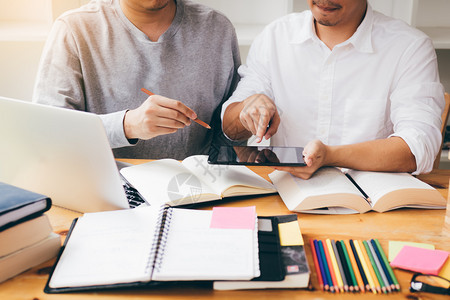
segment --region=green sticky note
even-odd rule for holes
[[[297,221],[293,221],[291,222],[283,223],[279,223],[278,225],[279,229],[280,241],[281,246],[289,246],[304,245],[304,243],[298,222]]]
[[[395,241],[389,241],[389,250],[388,259],[391,263],[400,251],[405,245],[415,247],[421,248],[434,250],[435,246],[431,244],[413,242]]]

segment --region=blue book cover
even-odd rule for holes
[[[12,185],[0,182],[0,232],[19,223],[36,217],[40,215],[51,208],[51,199],[47,196],[32,192]]]

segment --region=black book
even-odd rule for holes
[[[26,220],[34,218],[40,215],[51,208],[51,200],[49,197],[36,193],[8,184],[0,182],[0,232]]]
[[[258,219],[258,242],[259,248],[260,276],[251,280],[254,281],[282,281],[285,277],[285,271],[282,259],[280,241],[278,226],[278,220],[274,217],[259,216]]]

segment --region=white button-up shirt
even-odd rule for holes
[[[234,94],[223,106],[222,116],[229,104],[243,100],[256,93],[262,93],[273,99],[279,111],[281,122],[278,131],[271,139],[271,144],[281,146],[304,146],[313,139],[318,139],[329,145],[344,145],[396,136],[401,137],[409,146],[416,159],[417,167],[415,174],[430,171],[441,143],[441,116],[444,105],[444,91],[439,79],[436,56],[431,40],[424,34],[402,22],[373,11],[369,5],[365,17],[352,37],[330,50],[316,35],[312,13],[308,11],[288,15],[270,23],[255,40],[248,54],[247,63],[239,68],[241,80]]]

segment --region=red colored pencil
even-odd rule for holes
[[[314,240],[312,239],[310,239],[311,249],[312,254],[315,267],[316,270],[319,283],[321,289],[324,290],[323,279],[322,281],[322,276],[319,265],[318,260],[316,253],[314,242]]]
[[[335,292],[339,292],[339,285],[335,274],[336,274],[333,266],[332,263],[330,254],[328,250],[328,248],[326,245],[322,248],[324,248],[324,250],[331,276]]]

